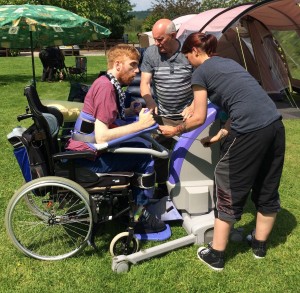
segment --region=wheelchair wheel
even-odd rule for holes
[[[23,199],[27,206],[31,211],[33,213],[38,217],[42,219],[44,218],[45,220],[48,215],[47,211],[44,210],[39,208],[35,199],[35,196],[30,193],[23,197]]]
[[[78,184],[68,179],[48,176],[36,179],[27,183],[18,190],[11,199],[8,205],[5,216],[5,223],[7,232],[14,245],[22,252],[28,256],[42,260],[60,260],[74,255],[81,251],[87,244],[91,234],[93,222],[88,193]]]
[[[139,249],[139,241],[134,235],[132,238],[129,244],[130,245],[127,245],[127,241],[129,236],[129,232],[122,232],[114,237],[110,245],[110,254],[113,256],[124,255],[128,255],[137,252]]]

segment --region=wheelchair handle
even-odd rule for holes
[[[34,116],[31,114],[21,114],[23,115],[18,115],[17,118],[18,122],[19,122],[26,119],[31,118]]]

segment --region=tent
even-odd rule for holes
[[[177,33],[177,38],[178,38],[182,41],[183,39],[184,41],[186,37],[193,32],[201,31],[204,26],[211,21],[225,10],[225,8],[215,8],[217,9],[213,9],[202,12],[194,16],[187,21],[181,25]]]
[[[267,91],[272,98],[277,99],[292,85],[293,89],[297,91],[300,90],[300,81],[292,76],[290,69],[286,61],[286,55],[278,40],[274,36],[275,32],[294,32],[299,45],[300,27],[300,0],[271,0],[253,4],[245,4],[225,9],[214,9],[203,12],[192,18],[187,22],[180,26],[177,36],[182,43],[190,33],[198,31],[209,33],[213,33],[219,39],[218,52],[220,56],[231,58],[235,60],[245,67],[261,84],[263,88]]]
[[[141,48],[145,48],[155,43],[151,31],[148,32],[140,33],[138,35],[140,46]],[[177,32],[178,31],[182,24],[186,22],[191,18],[197,15],[195,14],[191,14],[187,15],[181,16],[172,20],[174,23],[176,27]]]
[[[146,48],[154,44],[155,43],[152,35],[152,33],[151,31],[149,32],[138,33],[138,37],[139,43],[140,48]]]

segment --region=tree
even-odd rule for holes
[[[152,7],[150,15],[145,19],[143,26],[143,30],[147,31],[152,29],[153,24],[159,19],[164,18],[173,19],[183,15],[199,13],[201,8],[201,0],[155,0],[154,5],[152,1]]]
[[[245,3],[249,3],[249,0],[197,0],[155,0],[155,2],[152,6],[152,11],[150,15],[145,19],[143,26],[143,30],[147,31],[151,30],[153,25],[158,19],[165,18],[173,19],[177,17],[189,14],[193,14],[198,13],[215,8],[221,8],[230,7],[239,4]],[[260,2],[263,0],[255,0],[250,3]]]
[[[111,35],[112,38],[121,38],[124,32],[124,26],[129,23],[133,16],[128,13],[132,11],[132,5],[130,4],[130,0],[96,0],[92,1],[86,0],[79,1],[75,0],[27,0],[0,0],[0,4],[13,4],[17,5],[26,3],[31,4],[51,5],[60,7],[66,9],[86,18],[90,19],[98,23],[111,30],[112,34]]]
[[[231,7],[240,4],[247,3],[251,2],[248,0],[204,0],[202,1],[201,10],[202,12],[205,11],[216,8],[222,8]],[[250,1],[252,2],[250,3],[261,2],[261,1],[257,0],[259,1]]]

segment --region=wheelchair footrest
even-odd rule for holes
[[[159,241],[163,241],[169,239],[171,236],[172,235],[170,227],[167,223],[166,225],[166,229],[163,231],[157,233],[139,234],[134,234],[135,236],[138,240]]]

